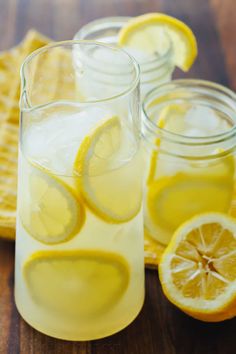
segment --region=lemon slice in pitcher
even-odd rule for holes
[[[142,197],[140,183],[141,179],[138,175],[140,172],[139,158],[137,154],[131,155],[129,161],[122,161],[122,157],[130,155],[130,138],[124,136],[123,129],[119,118],[115,116],[103,121],[86,136],[82,142],[78,151],[74,164],[74,172],[77,177],[79,188],[86,203],[92,212],[99,217],[107,222],[114,223],[120,223],[128,221],[134,217],[140,211]]]
[[[29,234],[38,241],[48,244],[54,244],[67,241],[77,234],[83,225],[85,220],[85,211],[82,203],[71,188],[62,181],[45,170],[37,167],[30,163],[26,168],[30,169],[23,180],[23,184],[28,184],[19,192],[24,194],[19,198],[20,202],[19,208],[21,220],[23,225]]]
[[[192,65],[197,55],[197,45],[195,37],[193,33],[189,27],[181,21],[175,18],[162,13],[152,13],[146,14],[131,19],[121,30],[118,39],[119,46],[129,49],[139,50],[151,57],[154,56],[166,46],[164,41],[163,43],[164,34],[167,34],[173,47],[174,64],[183,70],[187,72]]]
[[[32,298],[37,305],[65,316],[94,316],[103,312],[109,311],[120,299],[128,287],[130,274],[129,265],[122,256],[115,253],[96,250],[68,250],[66,251],[40,251],[35,253],[28,258],[23,267],[24,278]]]

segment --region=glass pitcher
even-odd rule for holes
[[[21,70],[21,119],[19,157],[15,279],[15,301],[20,314],[34,328],[53,337],[69,340],[90,340],[108,336],[127,326],[138,315],[144,300],[144,275],[141,160],[140,154],[139,69],[134,60],[126,53],[119,49],[89,41],[66,41],[43,47],[26,58]],[[106,65],[97,59],[100,54],[106,55]],[[119,75],[125,72],[124,79]]]

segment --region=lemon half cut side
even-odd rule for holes
[[[223,213],[205,213],[194,217],[183,224],[177,229],[168,246],[162,256],[159,265],[159,274],[162,287],[165,294],[169,300],[183,311],[193,317],[203,321],[221,321],[236,316],[236,220]]]

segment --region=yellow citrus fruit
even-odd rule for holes
[[[121,30],[119,34],[118,41],[119,45],[126,48],[130,48],[143,51],[146,54],[151,56],[162,53],[166,46],[163,33],[167,35],[170,39],[173,49],[174,63],[184,71],[188,71],[197,56],[197,45],[195,37],[193,33],[189,27],[181,21],[175,18],[162,13],[149,13],[131,19]]]
[[[159,265],[159,275],[162,287],[165,294],[169,300],[183,311],[193,317],[203,321],[220,321],[236,316],[236,220],[222,213],[205,213],[197,216],[189,220],[178,228],[161,258]]]
[[[109,311],[120,299],[125,292],[129,284],[130,272],[129,266],[124,257],[115,253],[96,250],[84,250],[80,250],[52,251],[39,251],[31,255],[26,261],[23,267],[24,278],[31,296],[34,302],[48,310],[64,316],[89,316],[99,314],[104,311]]]
[[[90,209],[98,216],[104,220],[111,223],[120,223],[125,222],[133,218],[140,210],[142,198],[140,183],[141,179],[138,176],[140,172],[140,160],[138,154],[132,157],[129,162],[125,163],[121,161],[121,156],[127,156],[128,152],[124,152],[129,137],[124,138],[119,117],[114,116],[102,122],[85,137],[80,146],[74,164],[74,172],[77,177],[79,188],[86,203]],[[138,178],[134,178],[134,171],[137,171],[137,177]],[[127,144],[127,150],[131,148]]]
[[[184,222],[195,215],[201,213],[213,211],[218,212],[226,212],[229,210],[232,198],[233,184],[233,176],[229,174],[228,176],[220,177],[205,174],[193,175],[186,173],[177,173],[176,175],[164,177],[157,179],[152,183],[148,185],[146,201],[147,218],[146,219],[151,235],[164,245],[168,244],[175,230]]]
[[[82,203],[71,188],[58,178],[51,174],[47,171],[30,164],[29,170],[25,176],[23,183],[22,193],[24,193],[19,200],[19,207],[21,220],[23,225],[29,234],[38,241],[48,244],[54,244],[67,241],[77,234],[83,225],[85,220],[85,211]]]

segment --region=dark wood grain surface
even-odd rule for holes
[[[144,306],[139,316],[129,327],[117,334],[105,339],[91,342],[70,342],[53,339],[39,333],[26,324],[20,317],[15,307],[13,295],[14,275],[14,244],[0,240],[0,354],[153,354],[236,354],[236,319],[216,324],[207,324],[191,319],[172,306],[163,296],[159,283],[157,271],[146,271],[146,298]],[[123,15],[132,16],[148,12],[160,11],[179,17],[192,27],[198,38],[199,48],[199,56],[195,65],[187,75],[176,71],[176,77],[198,77],[220,82],[236,90],[236,0],[231,0],[0,0],[0,51],[9,48],[20,41],[29,28],[33,27],[56,40],[70,39],[79,28],[89,21],[99,17]]]

